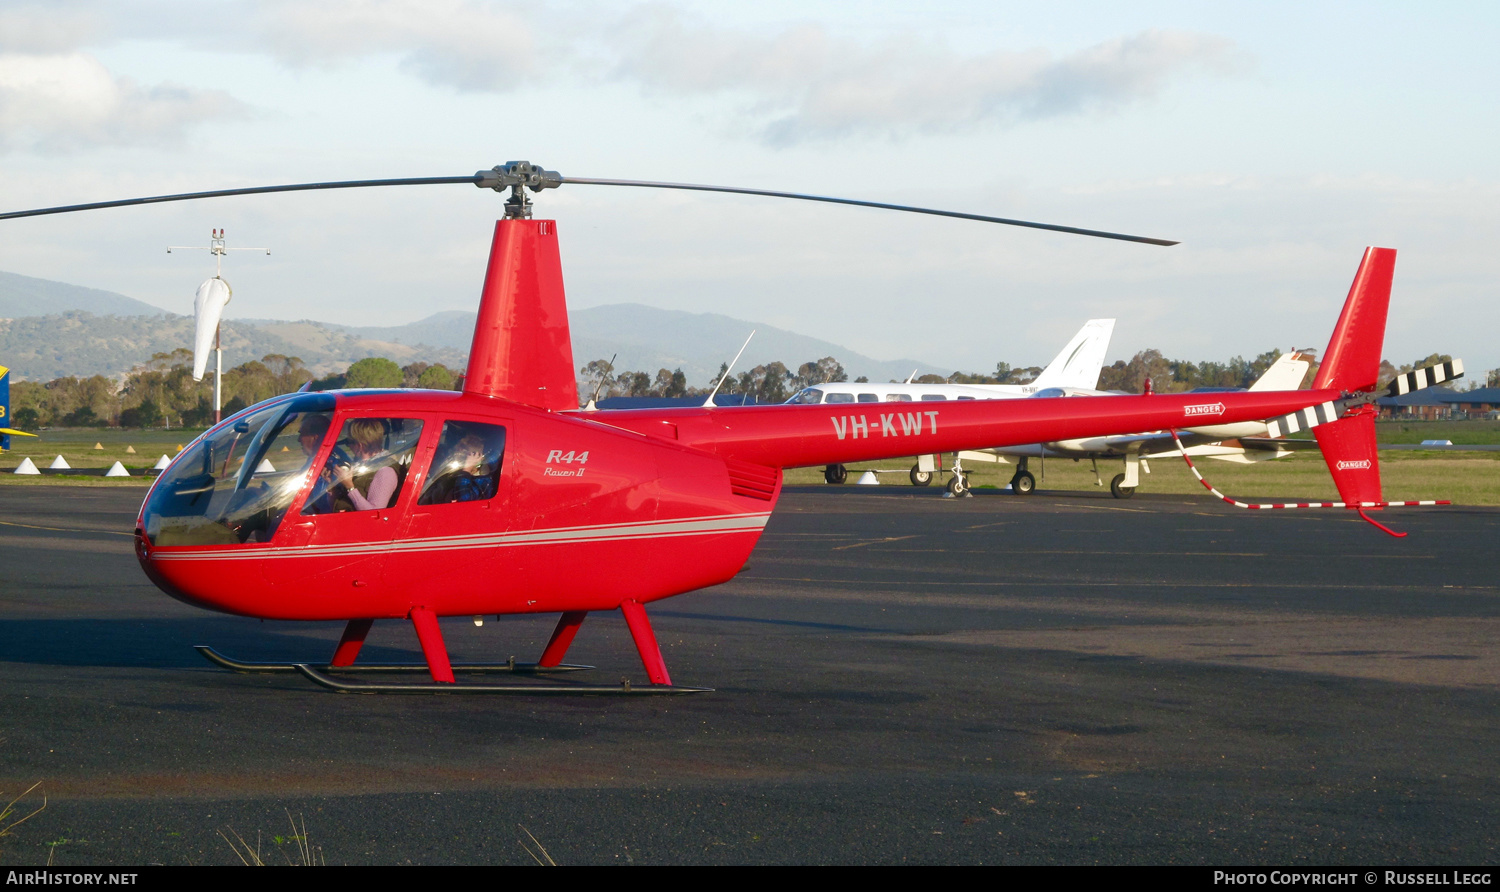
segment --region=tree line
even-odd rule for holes
[[[12,423],[24,431],[47,427],[204,428],[212,423],[214,416],[212,372],[196,383],[192,378],[192,351],[181,347],[169,353],[155,353],[150,360],[116,379],[97,374],[90,377],[63,377],[46,382],[19,381],[11,383]],[[299,357],[271,354],[225,371],[221,391],[225,416],[268,398],[297,390],[312,381],[311,390],[357,387],[454,389],[458,374],[442,366],[419,362],[403,367],[386,358],[365,358],[352,363],[345,372],[317,379]]]
[[[183,348],[157,355],[121,377],[61,377],[48,382],[11,382],[12,423],[22,430],[52,427],[202,428],[211,424],[214,416],[212,374],[197,383],[191,379],[192,351]],[[225,371],[222,389],[225,416],[270,397],[295,391],[307,384],[313,391],[347,388],[416,388],[450,390],[460,386],[462,372],[420,361],[402,367],[388,358],[372,357],[355,361],[343,372],[317,379],[298,357],[270,353],[258,361],[248,362]],[[1254,382],[1282,355],[1279,350],[1268,351],[1248,360],[1237,356],[1225,362],[1170,360],[1154,347],[1102,368],[1098,389],[1140,394],[1148,377],[1155,392],[1180,392],[1202,387],[1245,388]],[[705,397],[713,386],[689,387],[682,369],[614,372],[609,361],[598,359],[579,368],[579,399],[584,403],[591,397]],[[728,377],[719,392],[749,395],[761,403],[781,403],[806,386],[849,381],[846,371],[833,356],[790,367],[777,360]],[[1040,375],[1041,367],[1014,367],[1000,361],[992,374],[957,371],[947,376],[928,374],[913,379],[917,383],[984,384],[1027,384]],[[1382,360],[1379,383],[1382,387],[1398,374],[1452,359],[1436,352],[1413,363],[1398,366]],[[1316,349],[1297,349],[1313,366],[1301,385],[1308,388],[1317,371]],[[1495,385],[1498,371],[1471,380],[1470,387]],[[722,364],[715,381],[727,374],[727,364]],[[867,383],[862,375],[854,383]]]
[[[728,373],[727,363],[722,364],[712,382],[702,387],[689,387],[681,367],[675,370],[659,369],[654,375],[644,371],[628,371],[614,372],[610,360],[596,359],[579,369],[580,400],[585,403],[597,392],[599,399],[618,397],[672,397],[707,396],[713,384]],[[719,389],[719,393],[753,395],[758,403],[783,402],[802,388],[816,384],[848,381],[848,377],[841,364],[831,356],[801,364],[793,371],[780,361],[757,366],[736,376],[730,376]]]

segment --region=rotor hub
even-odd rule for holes
[[[508,189],[512,192],[505,205],[505,218],[510,219],[529,219],[531,215],[531,201],[525,190],[539,192],[545,189],[558,187],[562,182],[562,176],[555,171],[546,170],[527,161],[511,161],[488,170],[477,171],[475,183],[479,188],[491,188],[498,192]]]

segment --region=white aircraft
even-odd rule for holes
[[[1088,321],[1034,381],[1021,385],[944,384],[887,383],[826,383],[806,387],[787,401],[792,404],[845,403],[1004,399],[1026,398],[1045,390],[1062,390],[1083,392],[1096,386],[1115,323],[1115,319],[1094,319]],[[913,483],[926,486],[937,468],[933,456],[922,456],[911,473]],[[830,483],[844,483],[848,470],[840,463],[825,468],[825,480]]]
[[[1029,494],[1035,489],[1035,479],[1028,469],[1029,458],[1050,458],[1089,459],[1093,464],[1098,485],[1104,485],[1098,474],[1097,461],[1101,458],[1124,459],[1124,471],[1111,479],[1110,489],[1114,498],[1130,498],[1139,484],[1141,470],[1150,473],[1148,459],[1163,455],[1180,456],[1169,431],[1092,438],[960,452],[953,465],[948,490],[958,496],[968,489],[967,474],[960,465],[963,460],[1008,463],[1006,456],[1018,458],[1017,469],[1010,481],[1012,493]],[[1179,434],[1189,455],[1246,464],[1286,457],[1296,451],[1318,448],[1315,440],[1284,440],[1264,422],[1243,423],[1186,428]],[[1248,388],[1252,391],[1294,390],[1299,387],[1311,363],[1294,353],[1281,355],[1261,377]],[[1107,395],[1104,391],[1081,388],[1053,388],[1033,394],[1038,397]]]

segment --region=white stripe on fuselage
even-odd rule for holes
[[[152,551],[152,560],[228,560],[359,555],[377,553],[395,553],[562,544],[648,538],[669,538],[727,533],[760,532],[770,517],[768,513],[733,515],[627,524],[614,524],[405,540],[289,547],[225,546],[210,549],[166,547]]]

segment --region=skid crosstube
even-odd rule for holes
[[[297,673],[299,665],[311,665],[320,669],[330,669],[342,673],[426,673],[430,670],[426,663],[370,663],[333,667],[326,663],[300,664],[289,662],[256,662],[235,660],[218,652],[211,646],[198,645],[193,647],[208,661],[223,668],[240,673]],[[457,672],[536,674],[593,670],[593,666],[574,664],[561,664],[545,668],[536,663],[518,662],[513,659],[503,663],[453,663],[452,668]]]
[[[657,684],[634,686],[626,679],[617,685],[577,684],[536,684],[524,683],[504,685],[490,684],[420,683],[400,684],[387,684],[340,681],[307,664],[294,664],[295,670],[318,685],[339,693],[374,694],[471,694],[630,696],[655,695],[675,695],[712,692],[712,688],[704,688]],[[345,667],[340,667],[335,671],[344,671]]]

